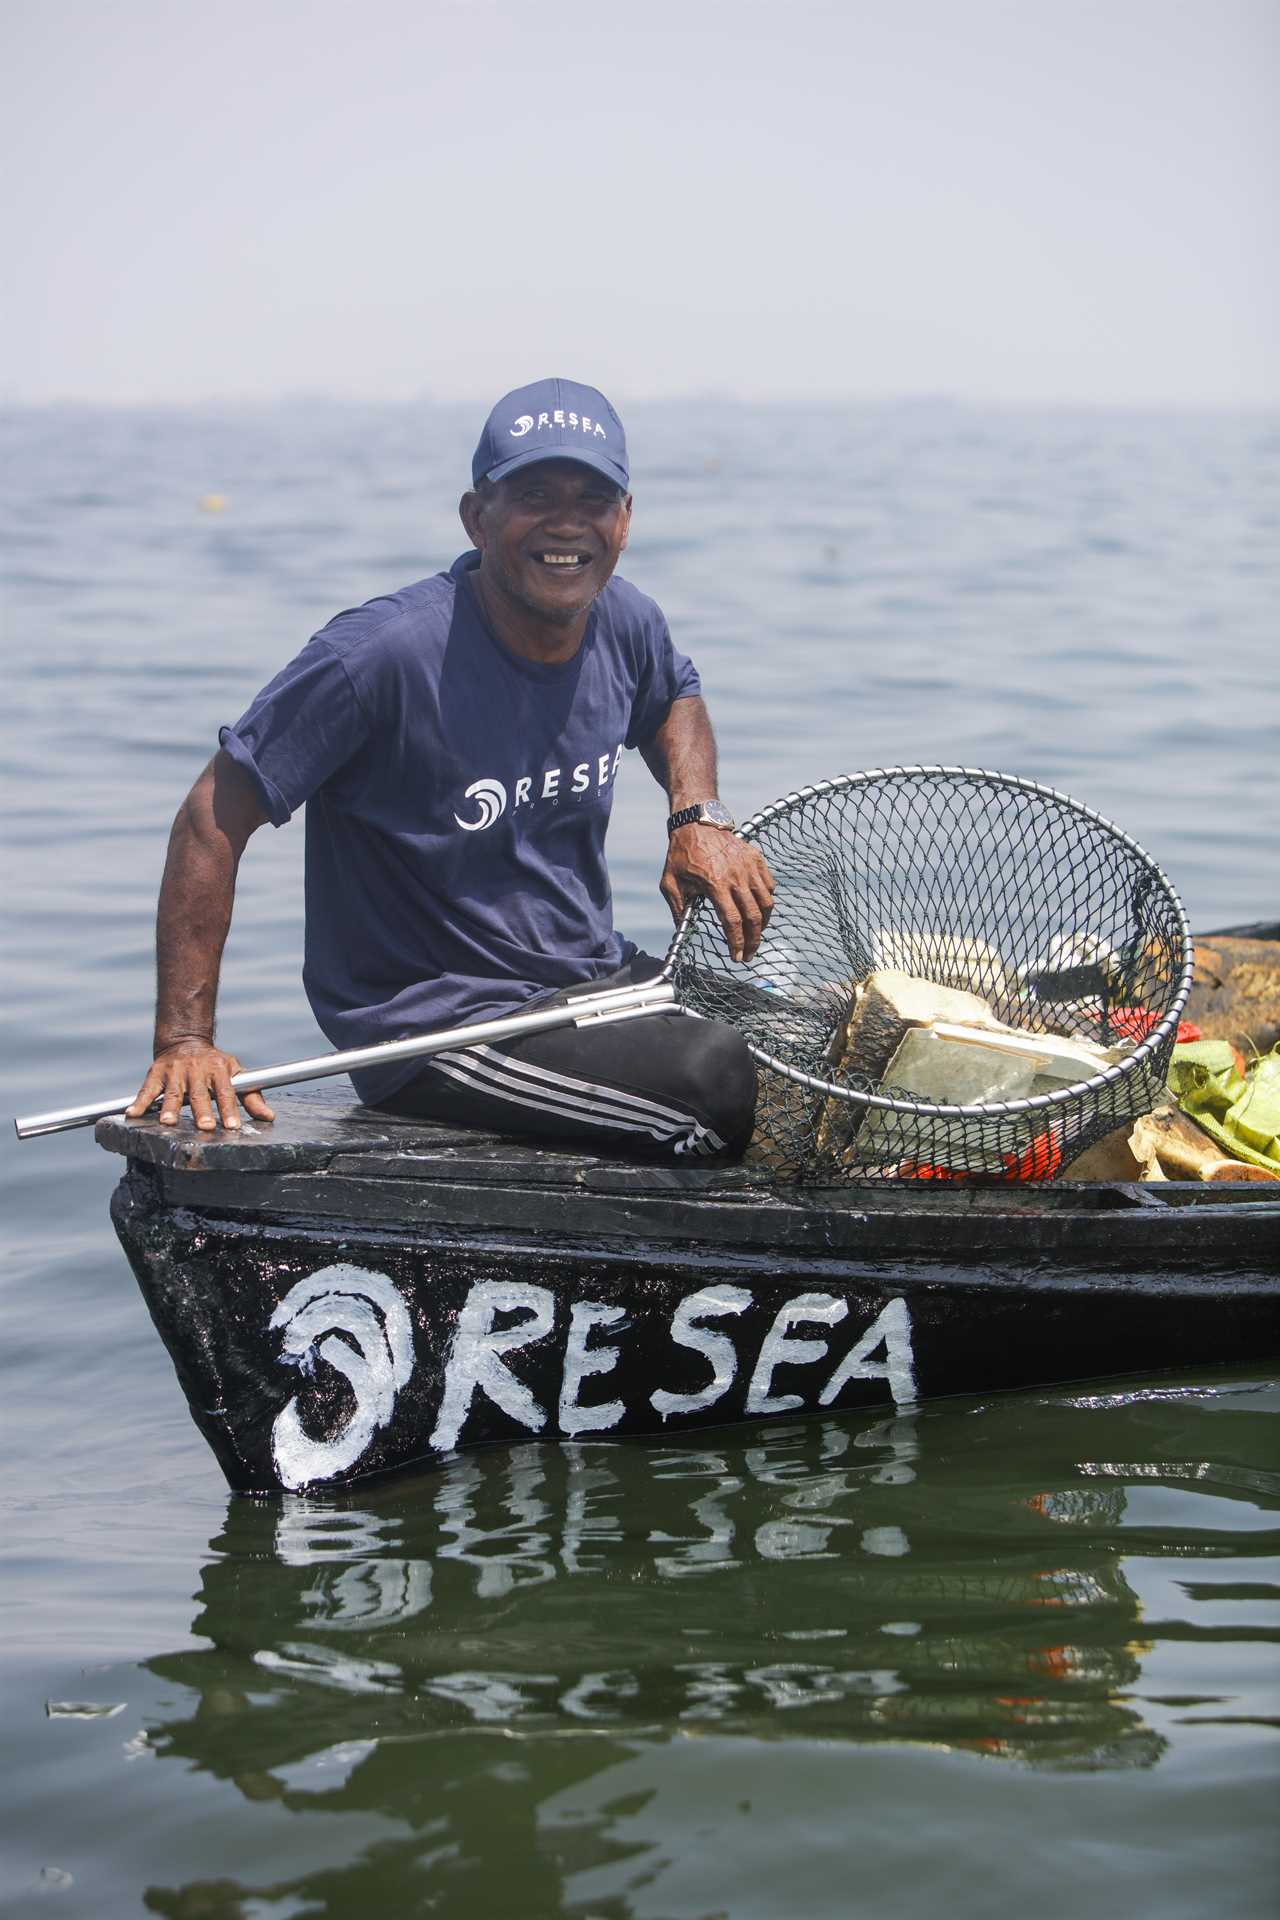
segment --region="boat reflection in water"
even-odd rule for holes
[[[1234,1381],[1212,1420],[1218,1463],[1179,1457],[1204,1430],[1205,1387],[1178,1386],[937,1404],[913,1414],[768,1426],[724,1444],[534,1444],[470,1455],[442,1471],[331,1501],[232,1502],[204,1572],[194,1632],[211,1644],[149,1662],[152,1673],[195,1693],[195,1712],[151,1726],[150,1745],[294,1813],[373,1815],[377,1831],[338,1867],[304,1869],[267,1891],[355,1898],[362,1874],[404,1876],[418,1900],[465,1869],[475,1911],[554,1911],[571,1874],[588,1875],[626,1852],[627,1783],[636,1754],[658,1747],[679,1778],[684,1743],[702,1741],[702,1763],[758,1743],[922,1743],[1042,1769],[1152,1768],[1167,1747],[1141,1693],[1144,1656],[1164,1628],[1147,1625],[1124,1559],[1247,1554],[1249,1520],[1223,1518],[1224,1504],[1275,1500],[1276,1478],[1229,1462],[1262,1458],[1251,1387]],[[1204,1509],[1134,1535],[1130,1501],[1154,1480]],[[152,1911],[184,1915],[192,1888],[149,1894]]]

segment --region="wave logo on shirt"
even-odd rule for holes
[[[490,828],[509,808],[514,819],[525,807],[532,809],[546,803],[555,809],[567,801],[579,802],[603,795],[615,780],[626,743],[620,742],[615,747],[566,769],[558,765],[517,777],[509,795],[507,787],[497,778],[482,778],[465,787],[463,798],[478,807],[478,817],[466,818],[456,812],[452,815],[460,828],[470,833]]]
[[[484,830],[493,825],[506,809],[508,796],[502,783],[494,779],[482,779],[473,783],[465,789],[464,799],[475,801],[480,809],[479,818],[465,820],[455,812],[454,817],[458,825],[466,831]]]

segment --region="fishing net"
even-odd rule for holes
[[[1133,840],[1092,810],[1036,782],[982,770],[921,766],[866,772],[808,786],[757,813],[740,831],[763,852],[776,882],[776,909],[752,961],[731,962],[714,910],[697,900],[681,922],[666,969],[686,1010],[735,1025],[758,1062],[760,1088],[752,1157],[783,1179],[823,1185],[888,1179],[1005,1181],[1050,1178],[1112,1129],[1149,1111],[1160,1100],[1192,969],[1190,934],[1181,904],[1161,870]],[[888,974],[978,998],[1004,1051],[952,1044],[942,1086],[906,1063],[910,1044],[870,1070],[856,1043],[868,998]],[[1020,1056],[1019,1034],[1093,1044],[1075,1048],[1032,1042]],[[958,1002],[935,995],[952,1019]]]

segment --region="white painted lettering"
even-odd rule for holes
[[[563,427],[565,423],[565,415],[563,410],[558,409],[554,411],[552,418],[554,425]]]
[[[592,423],[590,417],[583,414],[581,424],[583,432],[590,432],[592,429]]]
[[[541,797],[545,799],[557,795],[560,778],[560,768],[553,768],[545,771],[543,780],[542,793]]]
[[[530,802],[530,792],[532,781],[530,777],[524,777],[517,779],[514,790],[515,794],[513,809]]]
[[[794,1324],[809,1322],[832,1327],[845,1317],[848,1310],[846,1302],[822,1293],[798,1295],[780,1308],[762,1346],[747,1394],[746,1409],[748,1414],[772,1414],[795,1410],[804,1404],[804,1396],[794,1393],[773,1395],[771,1391],[773,1371],[781,1364],[809,1364],[825,1358],[828,1344],[824,1339],[807,1340],[790,1337],[788,1330]]]
[[[612,766],[612,772],[615,777],[620,765],[624,750],[624,743],[619,743],[614,756]]]
[[[561,1431],[571,1436],[583,1432],[612,1428],[622,1417],[626,1408],[620,1399],[585,1407],[578,1403],[578,1391],[587,1377],[612,1371],[618,1359],[618,1348],[607,1346],[589,1350],[587,1343],[592,1330],[625,1320],[625,1309],[600,1303],[578,1302],[573,1306],[565,1356],[559,1405],[559,1423]]]
[[[602,425],[597,422],[593,429],[594,435],[607,438],[605,431]]]
[[[894,1403],[900,1406],[914,1402],[917,1396],[910,1321],[905,1298],[899,1297],[891,1300],[834,1371],[819,1396],[819,1405],[829,1406],[850,1379],[887,1380]],[[883,1342],[884,1356],[883,1361],[873,1361],[871,1357]]]
[[[713,1405],[730,1389],[737,1371],[737,1353],[729,1336],[698,1325],[705,1319],[731,1314],[736,1315],[752,1304],[752,1293],[736,1286],[699,1290],[683,1298],[675,1312],[670,1329],[672,1341],[702,1355],[712,1367],[712,1379],[704,1386],[690,1393],[672,1393],[660,1388],[650,1396],[651,1403],[665,1421],[673,1413],[695,1413]]]
[[[602,787],[609,782],[610,774],[610,758],[609,753],[600,755],[598,763],[598,787]]]
[[[585,762],[574,767],[572,774],[572,792],[576,794],[586,791],[589,785],[589,763]]]
[[[568,422],[570,427],[576,429],[579,424],[578,416],[576,412],[570,411],[568,415]]]
[[[547,412],[540,412],[537,423],[539,429],[549,424],[549,416]]]
[[[550,1334],[554,1320],[554,1298],[548,1289],[524,1282],[480,1282],[471,1287],[458,1319],[447,1365],[439,1416],[430,1440],[434,1449],[449,1450],[456,1446],[477,1388],[510,1417],[537,1433],[545,1424],[547,1416],[530,1391],[504,1364],[500,1355],[527,1347]],[[505,1311],[525,1314],[516,1324],[494,1331],[495,1317]]]

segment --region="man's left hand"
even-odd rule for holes
[[[773,879],[758,849],[721,828],[695,822],[671,833],[660,889],[677,923],[691,899],[700,895],[710,899],[721,923],[732,960],[752,959],[774,905]]]

